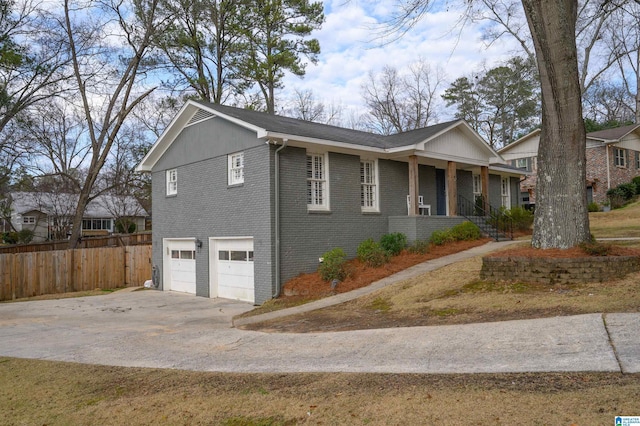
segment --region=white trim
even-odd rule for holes
[[[177,195],[177,190],[178,190],[177,186],[178,182],[177,173],[177,169],[173,168],[175,169],[170,169],[166,170],[165,176],[166,188],[166,196],[170,196]]]
[[[360,188],[361,210],[363,212],[380,212],[379,191],[379,182],[378,159],[364,158],[360,157]],[[363,170],[366,170],[365,164],[371,165],[369,175],[369,177],[373,176],[372,182],[363,182]],[[373,197],[373,205],[369,206],[362,205],[365,200],[369,201],[368,197]],[[366,191],[370,196],[365,198],[364,187],[372,187],[373,191]]]
[[[227,155],[228,163],[228,186],[243,184],[244,182],[244,153],[242,150],[241,152],[237,152]],[[240,160],[238,164],[234,164],[238,158]]]
[[[628,162],[628,154],[627,149],[614,146],[614,166],[621,168],[627,168]],[[621,159],[623,164],[618,164],[618,159]],[[620,157],[618,154],[620,151],[622,154]]]
[[[254,256],[254,268],[255,266],[255,250],[254,237],[250,236],[239,236],[235,237],[208,237],[209,245],[209,298],[218,298],[218,272],[217,268],[218,256],[218,250],[217,248],[218,242],[225,241],[245,241],[250,240],[253,248]],[[253,284],[254,290],[253,299],[247,302],[254,303],[255,301],[255,268],[254,271],[254,282]]]
[[[501,176],[501,205],[507,209],[511,209],[511,181],[509,176]],[[506,182],[506,193],[505,190],[505,180]]]
[[[480,174],[476,173],[472,173],[472,188],[474,196],[474,198],[477,196],[481,196],[482,194],[482,179]],[[476,186],[476,179],[477,181],[477,189]]]
[[[196,238],[190,237],[192,238],[162,238],[162,260],[163,258],[162,267],[162,291],[169,291],[171,290],[170,286],[171,268],[170,264],[171,260],[171,254],[169,250],[169,244],[177,242],[193,242],[195,250]]]
[[[329,162],[329,156],[327,152],[313,152],[307,151],[305,159],[305,168],[307,172],[306,184],[307,194],[307,207],[309,211],[330,211],[330,187],[329,183],[330,179]],[[314,158],[317,157],[322,158],[321,173],[321,178],[308,177],[309,170],[308,169],[308,157],[312,157],[312,163],[314,162]],[[309,203],[309,188],[308,184],[311,182],[322,183],[321,187],[315,189],[321,189],[322,204],[313,203],[315,202]],[[312,173],[318,170],[312,165]],[[312,201],[318,197],[313,197],[313,190],[312,193]]]

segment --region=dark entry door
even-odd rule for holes
[[[436,186],[437,208],[437,215],[446,215],[446,189],[445,170],[441,169],[436,169]]]

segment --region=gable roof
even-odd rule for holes
[[[605,142],[614,142],[618,141],[624,137],[631,133],[637,129],[640,128],[640,124],[634,124],[630,125],[624,126],[608,129],[588,133],[586,138],[590,139],[599,140]]]
[[[586,139],[589,139],[609,143],[619,142],[623,138],[629,134],[639,129],[640,129],[640,124],[634,124],[625,126],[592,132],[586,134]],[[499,149],[498,153],[503,154],[510,151],[522,143],[528,140],[532,137],[538,136],[542,129],[537,129],[509,144]]]
[[[427,142],[452,129],[459,128],[493,160],[501,158],[464,120],[457,120],[441,123],[424,128],[387,136],[292,118],[201,101],[188,100],[136,168],[137,171],[150,171],[178,136],[185,126],[214,117],[218,117],[255,132],[258,139],[273,140],[289,139],[301,142],[382,153],[389,153],[414,150],[422,150]]]
[[[501,154],[505,152],[509,151],[516,147],[525,141],[526,141],[533,137],[537,136],[541,133],[541,129],[539,128],[538,128],[523,136],[509,144],[508,144],[501,148],[496,151]]]

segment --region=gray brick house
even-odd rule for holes
[[[403,232],[412,240],[429,237],[432,232],[464,221],[458,214],[458,200],[483,194],[494,205],[517,206],[521,172],[511,167],[464,121],[452,121],[401,134],[385,136],[197,101],[188,101],[138,166],[138,171],[152,172],[153,262],[157,269],[160,289],[192,293],[199,296],[232,298],[259,304],[277,295],[282,284],[299,273],[314,271],[322,254],[332,248],[341,247],[353,258],[360,242],[371,237],[377,239],[387,232]]]
[[[640,175],[640,123],[626,126],[588,133],[586,140],[586,186],[588,201],[593,201],[601,204],[607,200],[606,190],[631,181],[634,177]],[[525,205],[530,204],[535,205],[535,190],[537,174],[537,158],[540,130],[538,129],[506,146],[498,150],[499,154],[513,166],[524,169],[530,173],[521,183],[521,191],[520,202]]]

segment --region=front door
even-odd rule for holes
[[[436,169],[436,183],[437,215],[441,215],[446,216],[447,212],[446,187],[446,177],[444,169]]]

